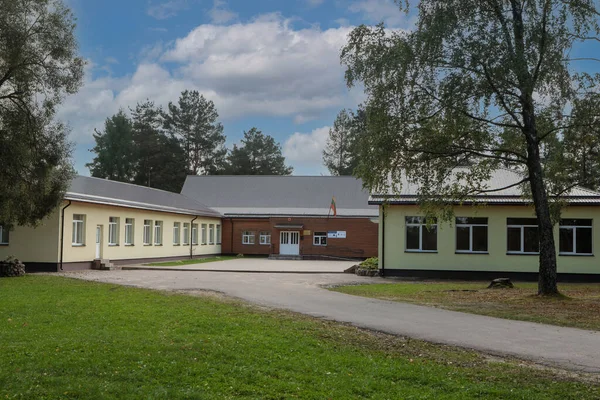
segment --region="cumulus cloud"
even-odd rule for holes
[[[150,3],[147,9],[147,14],[153,18],[161,20],[170,18],[176,15],[181,11],[188,8],[188,0],[170,0],[159,3]]]
[[[322,154],[327,142],[330,126],[325,126],[316,129],[309,133],[302,133],[296,132],[290,136],[283,146],[283,154],[288,162],[295,166],[308,167],[316,165],[322,166]]]
[[[339,61],[339,50],[346,42],[350,27],[342,27],[323,30],[317,27],[295,29],[291,21],[278,14],[269,14],[248,22],[225,26],[213,24],[200,25],[185,36],[169,44],[157,43],[144,49],[133,74],[122,77],[94,77],[94,68],[101,69],[93,64],[88,65],[85,84],[78,94],[68,98],[60,111],[59,117],[73,126],[73,138],[79,143],[92,141],[93,127],[101,128],[104,120],[121,108],[133,107],[148,98],[163,106],[177,100],[181,91],[187,89],[200,91],[206,97],[214,101],[222,120],[251,116],[270,116],[287,117],[299,124],[330,114],[342,108],[356,106],[356,94],[348,91],[344,83],[342,66]],[[300,141],[298,132],[293,138]]]

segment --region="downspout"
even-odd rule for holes
[[[191,220],[190,227],[190,259],[193,259],[193,222],[198,219],[198,216],[195,216],[194,219]],[[198,232],[197,230],[197,234],[198,236]]]
[[[234,224],[233,219],[234,218],[230,217],[231,230],[230,239],[230,250],[231,254],[234,254],[233,247],[234,249],[234,241],[233,243],[234,237]]]
[[[385,217],[386,211],[384,206],[382,206],[382,219],[381,223],[382,231],[382,244],[381,265],[381,275],[385,277],[385,264],[384,266],[385,258]]]
[[[64,242],[64,222],[65,210],[72,204],[71,200],[68,200],[68,204],[64,207],[62,208],[61,213],[61,227],[60,248],[60,269],[62,272],[63,268],[63,262]]]

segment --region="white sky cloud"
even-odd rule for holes
[[[339,53],[352,27],[323,30],[317,27],[294,29],[290,21],[277,14],[269,14],[248,22],[225,26],[211,24],[201,25],[169,45],[158,43],[143,50],[139,62],[133,75],[116,78],[110,76],[91,79],[91,72],[101,67],[89,64],[85,84],[78,94],[68,98],[59,113],[59,118],[69,122],[73,129],[72,138],[79,143],[91,142],[94,128],[102,129],[104,120],[122,108],[134,107],[136,103],[149,99],[164,107],[169,101],[176,101],[183,89],[198,90],[208,98],[214,101],[222,120],[251,116],[269,116],[288,117],[300,124],[346,107],[356,106],[356,94],[348,93],[343,77],[344,70],[339,61]],[[296,144],[300,140],[299,133],[293,136]]]
[[[327,142],[330,126],[326,126],[316,129],[309,133],[302,133],[296,132],[290,136],[283,146],[283,154],[288,162],[295,166],[304,167],[322,166],[322,154]]]
[[[167,19],[172,17],[176,15],[181,11],[188,8],[188,0],[170,0],[158,3],[150,2],[147,10],[147,14],[152,17],[159,20]]]
[[[225,1],[223,0],[213,0],[213,8],[209,12],[210,18],[211,16],[211,21],[215,24],[223,24],[235,20],[238,16],[238,14],[229,10]]]

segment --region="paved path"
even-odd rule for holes
[[[363,298],[325,290],[320,285],[332,285],[386,281],[380,278],[363,278],[341,274],[264,274],[176,271],[86,271],[64,274],[79,278],[163,290],[210,290],[217,291],[255,303],[272,307],[286,309],[318,317],[351,323],[357,326],[394,334],[402,335],[434,342],[470,348],[494,354],[508,355],[575,370],[600,373],[600,333],[572,328],[559,327],[519,321],[511,321],[402,303]]]
[[[261,273],[343,273],[343,271],[358,263],[355,261],[316,261],[288,260],[271,260],[263,258],[241,258],[231,260],[185,265],[174,267],[161,267],[141,265],[132,265],[122,266],[126,270],[154,270],[177,271],[209,271],[232,272]]]

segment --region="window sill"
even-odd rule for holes
[[[120,245],[118,244],[108,244],[109,247],[117,247]]]
[[[474,255],[489,255],[489,252],[475,251],[456,251],[455,254],[459,254]]]
[[[211,245],[211,246],[216,244],[214,243],[210,243],[207,245]]]
[[[505,254],[510,255],[515,255],[520,256],[518,255],[525,256],[539,256],[540,253],[526,252],[508,252]]]
[[[123,246],[128,247],[134,247],[134,244],[126,244]]]
[[[73,242],[72,247],[84,247],[87,245],[83,244],[78,244],[74,243]]]
[[[148,247],[152,246],[152,244],[143,244],[143,246]]]
[[[405,253],[423,253],[436,254],[439,252],[436,250],[405,250]]]
[[[173,246],[180,246],[180,244],[173,244]]]
[[[156,244],[155,242],[154,246],[157,247],[161,247],[164,245],[160,244]]]
[[[0,243],[0,247],[5,247],[9,246],[9,243]]]
[[[594,254],[589,254],[585,253],[579,254],[581,253],[558,253],[559,256],[567,256],[584,257],[594,257]]]

